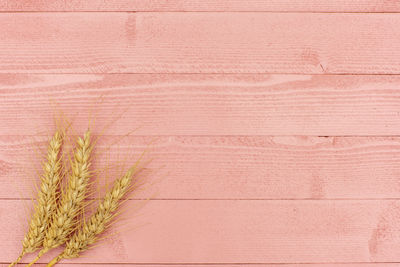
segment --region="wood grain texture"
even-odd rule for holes
[[[329,14],[307,13],[209,13],[205,12],[193,13],[92,13],[0,13],[0,20],[0,72],[5,73],[181,73],[288,73],[311,74],[400,74],[400,33],[398,29],[400,18],[397,14]]]
[[[0,0],[0,11],[217,11],[221,12],[232,11],[249,11],[288,12],[400,12],[400,3],[396,0],[354,0],[350,1],[344,0],[327,0],[323,1],[317,0],[246,0],[193,0],[189,1],[179,0],[168,1],[160,0],[97,0],[83,1],[75,0],[71,1],[59,0],[38,0],[34,1],[18,0],[9,1],[5,0]]]
[[[379,262],[400,262],[399,247],[400,241],[399,235],[400,201],[244,201],[172,201],[149,201],[141,211],[140,217],[130,213],[129,220],[124,222],[127,227],[141,226],[132,231],[121,233],[116,232],[111,241],[105,242],[94,250],[86,252],[85,257],[69,261],[76,263],[182,263],[279,263],[290,263]],[[23,217],[23,202],[19,200],[1,200],[0,208],[1,218],[1,262],[11,261],[18,253],[18,246],[24,232]],[[40,261],[45,262],[53,255],[49,255]],[[128,204],[136,205],[131,200]],[[9,221],[17,222],[10,225]]]
[[[108,240],[79,259],[67,261],[59,266],[209,267],[226,266],[315,267],[392,267],[400,265],[400,30],[400,2],[396,0],[283,0],[169,0],[72,0],[0,1],[0,148],[0,267],[16,258],[25,229],[41,157],[46,148],[46,136],[52,135],[54,115],[62,113],[73,121],[75,134],[86,128],[89,120],[94,133],[104,135],[96,147],[94,167],[106,169],[95,177],[116,177],[127,167],[107,168],[126,160],[131,164],[144,149],[150,149],[147,157],[153,159],[140,175],[148,187],[135,195],[127,203],[125,214],[112,230]],[[133,210],[151,198],[138,213]],[[122,136],[139,127],[129,137]]]
[[[180,199],[356,199],[400,198],[400,137],[293,137],[233,136],[216,137],[182,136],[162,136],[156,138],[150,147],[147,157],[152,159],[152,163],[146,167],[153,171],[142,176],[150,188],[133,197],[137,198]],[[15,136],[0,136],[0,198],[31,197],[35,182],[38,181],[37,172],[40,168],[40,161],[36,155],[46,149],[46,137]],[[100,140],[96,149],[95,168],[103,169],[107,166],[114,166],[127,158],[135,161],[155,137],[133,136],[114,142],[122,137],[104,137]],[[108,170],[109,179],[116,179],[127,167]],[[114,148],[109,148],[110,143],[115,143]]]
[[[338,75],[180,75],[145,74],[137,75],[130,74],[96,75],[53,75],[1,74],[0,79],[0,135],[27,135],[38,134],[51,128],[55,114],[61,111],[68,117],[74,120],[75,127],[81,130],[88,125],[88,117],[95,117],[99,124],[114,123],[109,129],[104,134],[123,135],[139,127],[133,134],[142,135],[310,135],[323,136],[364,135],[400,135],[400,76]]]

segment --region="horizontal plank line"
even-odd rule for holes
[[[181,263],[167,263],[157,262],[153,263],[149,262],[143,263],[130,262],[118,263],[111,262],[103,263],[90,262],[78,263],[71,262],[65,263],[61,263],[67,265],[132,265],[132,264],[145,266],[148,265],[156,265],[167,266],[180,265],[184,266],[191,265],[208,265],[206,266],[215,265],[221,266],[228,265],[265,265],[265,264],[281,266],[282,265],[319,265],[324,264],[322,265],[337,264],[391,264],[400,263],[396,261],[370,262],[363,262],[358,262],[292,262],[288,263],[266,262],[234,262],[228,263],[230,262],[209,262],[203,263],[199,262],[191,263],[193,262]],[[9,262],[0,262],[0,264],[9,264]],[[27,264],[30,262],[21,262],[18,264]],[[39,265],[46,265],[41,263],[36,264]]]
[[[214,75],[218,76],[231,75],[255,75],[253,76],[262,75],[292,75],[305,76],[309,75],[316,76],[400,76],[400,73],[342,73],[338,72],[336,73],[332,72],[328,73],[298,72],[238,72],[105,72],[64,72],[60,73],[50,72],[25,72],[21,73],[9,72],[1,72],[0,74],[5,75],[9,74],[10,75],[20,74],[27,75]]]
[[[275,198],[156,198],[152,199],[142,198],[129,198],[129,200],[134,201],[274,201],[272,202],[281,201],[396,201],[400,200],[400,196],[399,198],[283,198],[279,199]],[[16,201],[35,200],[30,198],[0,198],[0,201]],[[86,200],[95,200],[101,198],[89,198]]]
[[[150,134],[142,135],[144,134],[134,135],[135,134],[130,135],[116,134],[114,135],[108,134],[106,135],[99,135],[102,137],[134,137],[138,138],[151,137],[199,137],[203,138],[212,137],[272,137],[309,137],[330,138],[334,137],[341,138],[369,138],[367,137],[387,138],[400,137],[400,135],[395,134],[393,135],[295,135],[291,134],[285,135],[280,134],[278,135],[273,135],[251,134],[247,135],[235,134],[229,135],[225,134],[217,135],[192,135],[190,134],[186,135],[182,134],[175,135],[171,134],[162,135],[158,134]],[[43,134],[0,134],[0,137],[6,137],[10,136],[17,137],[46,137],[49,135]],[[100,136],[92,133],[92,137],[98,137]]]
[[[227,11],[222,10],[220,11],[213,10],[209,11],[205,10],[201,11],[202,10],[194,11],[181,11],[175,10],[167,11],[149,10],[143,11],[145,10],[125,10],[121,11],[111,10],[110,11],[104,10],[105,11],[88,10],[84,11],[80,10],[73,11],[75,10],[57,10],[53,11],[49,10],[40,11],[32,10],[16,11],[12,11],[0,10],[0,13],[11,13],[9,14],[18,13],[258,13],[291,14],[399,14],[400,11],[392,11],[388,12],[382,11],[377,12],[373,11],[282,11],[264,11],[260,10],[248,11],[250,10],[242,11],[237,10]]]
[[[279,75],[302,76],[360,76],[400,76],[400,74],[392,73],[373,74],[369,73],[308,73],[310,74],[304,73],[282,72],[263,73],[245,72],[236,73],[238,72],[222,72],[218,73],[214,72],[111,72],[103,73],[81,72],[64,72],[60,73],[48,72],[26,72],[22,73],[8,72],[1,72],[0,75],[50,75],[54,76],[73,75],[80,75],[84,76],[93,75],[100,75],[104,76],[111,75],[153,75],[188,76],[192,75],[197,76],[211,75],[216,76],[226,76],[233,75],[231,76],[250,75],[254,76],[273,75]]]

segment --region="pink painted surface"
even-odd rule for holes
[[[142,151],[149,147],[150,151],[148,157],[152,157],[152,163],[147,166],[146,181],[152,184],[151,189],[157,199],[333,199],[375,199],[399,197],[400,155],[400,137],[318,137],[296,136],[139,136],[126,137],[118,142],[117,146],[109,149],[113,137],[105,136],[106,144],[98,143],[94,164],[98,166],[118,164],[118,159],[137,158]],[[16,196],[31,196],[32,186],[37,179],[38,162],[29,164],[39,151],[45,151],[47,136],[0,136],[0,198],[12,198]],[[147,190],[133,197],[142,198],[151,192]],[[121,168],[109,171],[109,176],[119,172]],[[146,145],[155,139],[150,147]]]
[[[303,263],[366,262],[372,261],[383,262],[400,262],[398,247],[400,226],[398,222],[400,215],[400,202],[392,200],[297,200],[172,200],[150,200],[137,215],[132,214],[123,222],[137,228],[114,236],[101,245],[86,253],[84,257],[67,262],[108,263],[208,263]],[[12,255],[17,255],[25,223],[4,223],[0,229],[4,240],[0,245],[1,251],[9,251],[1,258],[2,262],[12,261]],[[19,221],[25,217],[22,200],[2,200],[9,203],[1,209],[2,221]],[[40,261],[45,263],[58,252],[54,251]],[[127,206],[136,207],[132,200]]]
[[[284,73],[307,74],[400,74],[400,33],[398,29],[400,18],[399,14],[311,13],[232,12],[139,12],[135,13],[119,12],[77,12],[0,13],[0,21],[1,29],[0,72],[5,73]]]
[[[134,209],[147,198],[151,198],[139,211],[125,213],[121,228],[112,228],[113,237],[80,258],[68,261],[59,266],[184,266],[260,266],[391,267],[400,265],[400,31],[399,1],[361,0],[354,1],[334,0],[325,1],[307,0],[285,1],[272,0],[136,1],[117,0],[69,1],[0,1],[0,126],[0,266],[16,258],[26,226],[26,216],[32,204],[30,199],[40,164],[36,154],[45,149],[47,136],[52,132],[54,114],[61,111],[74,121],[75,130],[79,133],[87,126],[88,114],[96,118],[95,133],[111,122],[97,148],[96,166],[114,164],[126,158],[133,160],[147,147],[152,160],[142,175],[150,186],[128,200],[126,208]],[[114,178],[119,170],[111,170],[106,173]],[[120,141],[108,151],[108,146],[116,140]],[[123,136],[138,127],[128,138]]]
[[[81,74],[52,74],[42,75],[20,74],[0,74],[0,90],[1,96],[0,115],[0,135],[29,135],[42,132],[53,125],[53,111],[61,110],[70,117],[74,118],[75,126],[87,125],[87,112],[94,114],[104,123],[108,123],[120,117],[106,133],[123,135],[140,125],[134,135],[304,135],[322,136],[387,135],[400,135],[399,109],[400,105],[400,75],[291,75],[215,74],[109,74],[105,75]]]

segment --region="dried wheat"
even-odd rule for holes
[[[41,177],[41,185],[37,197],[37,202],[34,208],[34,212],[31,218],[28,231],[25,236],[22,243],[22,251],[17,260],[9,265],[9,267],[13,266],[21,260],[26,253],[31,253],[41,248],[45,234],[45,232],[50,222],[51,215],[56,208],[56,200],[58,196],[58,187],[62,178],[61,171],[61,164],[59,156],[62,144],[63,135],[61,131],[56,131],[49,143],[46,159],[47,159],[43,166],[43,173]]]
[[[131,190],[133,177],[136,171],[136,165],[127,171],[127,173],[115,181],[111,190],[107,192],[104,198],[98,206],[96,211],[71,238],[67,243],[64,251],[50,262],[47,266],[52,266],[62,259],[67,258],[74,258],[79,257],[79,254],[87,250],[97,241],[100,234],[103,233],[110,224],[117,209],[121,203],[121,200],[130,189]]]
[[[75,229],[79,223],[77,218],[83,207],[87,191],[87,187],[91,173],[89,169],[90,165],[90,158],[92,147],[90,139],[91,135],[89,129],[85,134],[83,139],[78,137],[78,139],[71,167],[71,171],[65,191],[62,193],[59,205],[52,217],[52,219],[43,241],[43,248],[38,255],[28,266],[30,266],[34,263],[44,254],[51,249],[55,248],[63,244],[67,241],[68,237]]]

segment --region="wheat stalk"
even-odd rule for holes
[[[110,224],[114,216],[117,209],[121,205],[121,200],[131,188],[133,177],[136,172],[136,165],[130,169],[120,178],[115,181],[112,189],[108,191],[102,201],[98,206],[96,211],[88,220],[84,222],[82,227],[76,232],[66,244],[65,250],[51,261],[47,266],[50,267],[54,265],[62,259],[79,257],[81,253],[89,249],[98,239],[99,235],[105,231]]]
[[[34,252],[42,246],[46,230],[50,222],[51,215],[56,208],[56,200],[58,196],[58,187],[62,177],[61,172],[61,163],[59,158],[63,137],[62,131],[56,131],[49,143],[46,157],[47,161],[43,165],[43,173],[41,177],[41,185],[37,197],[37,202],[34,208],[34,212],[31,218],[28,231],[25,236],[22,243],[22,251],[17,260],[9,265],[9,267],[13,266],[19,262],[25,254]]]
[[[84,135],[83,139],[79,137],[74,154],[74,158],[71,164],[71,171],[65,191],[62,193],[60,202],[52,217],[50,224],[43,241],[43,247],[36,258],[29,264],[26,266],[30,266],[36,262],[40,257],[51,249],[55,248],[63,244],[67,241],[68,237],[75,229],[78,224],[77,218],[79,214],[83,209],[87,191],[87,187],[91,174],[89,170],[90,164],[90,157],[92,149],[92,145],[90,139],[91,135],[89,129]]]

